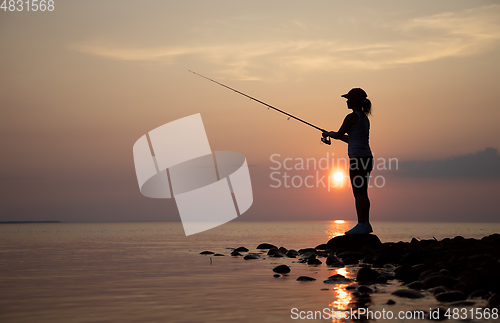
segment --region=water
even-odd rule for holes
[[[324,265],[317,267],[294,263],[295,259],[263,259],[246,261],[239,257],[219,257],[198,255],[200,251],[209,250],[228,255],[231,248],[245,246],[253,252],[259,243],[266,242],[289,248],[315,247],[351,227],[352,223],[338,224],[326,222],[234,222],[187,238],[180,223],[5,224],[0,226],[0,322],[263,322],[291,321],[291,309],[308,310],[321,310],[325,308],[348,309],[351,298],[344,285],[326,285],[322,281],[336,272],[348,277],[355,276],[354,268],[329,269]],[[421,239],[453,237],[457,235],[478,238],[500,231],[500,224],[462,223],[376,223],[372,225],[382,241],[410,241],[412,237]],[[432,299],[406,300],[398,303],[398,309],[429,309]],[[292,272],[286,277],[274,278],[272,270],[278,263],[292,266]],[[381,308],[390,295],[390,286],[373,297],[373,308]],[[297,282],[296,278],[301,275],[316,277],[317,281],[309,283]]]

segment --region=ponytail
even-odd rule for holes
[[[367,116],[371,115],[372,105],[370,100],[369,99],[365,99],[365,100],[362,104],[362,109],[366,116],[367,114]]]

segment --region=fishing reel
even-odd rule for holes
[[[331,139],[330,137],[324,138],[326,137],[322,137],[321,140],[322,143],[329,145],[331,145]]]

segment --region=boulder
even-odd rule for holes
[[[278,248],[272,248],[268,251],[267,255],[271,257],[284,257],[284,256],[280,251]]]
[[[277,248],[276,246],[268,243],[262,243],[258,245],[256,249],[266,249]]]
[[[352,256],[349,257],[344,260],[344,264],[347,265],[355,265],[359,263],[359,261],[356,257]]]
[[[435,296],[436,299],[441,302],[452,302],[461,301],[466,299],[466,295],[463,293],[459,291],[448,291],[450,292],[446,292],[440,293],[436,295]]]
[[[394,295],[401,297],[415,299],[424,297],[424,295],[417,291],[408,289],[399,289],[401,290],[397,290],[391,294]]]
[[[327,242],[327,248],[335,251],[339,248],[346,250],[352,250],[356,251],[361,250],[364,246],[369,246],[374,249],[379,249],[382,245],[381,241],[376,235],[370,234],[358,234],[354,235],[344,235],[335,237],[331,239]]]
[[[361,294],[370,294],[374,292],[375,291],[371,288],[365,285],[362,285],[357,288],[357,292]]]
[[[289,266],[285,265],[280,265],[273,268],[274,273],[275,272],[281,274],[286,274],[290,273],[291,270],[290,270]]]
[[[353,281],[339,274],[335,274],[337,275],[330,276],[326,281],[325,279],[324,283],[333,284],[347,284]]]
[[[307,260],[307,264],[310,265],[320,265],[322,264],[321,260],[320,260],[316,258],[311,258]]]
[[[340,259],[334,255],[330,254],[327,258],[326,260],[326,264],[329,266],[334,267],[340,267],[338,268],[344,267],[344,264],[341,259]]]
[[[497,294],[493,294],[488,300],[489,305],[492,307],[499,308],[500,306],[500,294],[496,293]]]
[[[315,281],[316,279],[311,277],[305,276],[301,276],[297,278],[297,281]]]
[[[406,286],[407,288],[415,290],[421,290],[423,287],[424,286],[422,282],[418,281],[413,281],[415,282],[410,283],[407,285]]]
[[[417,280],[419,276],[419,275],[418,271],[411,266],[406,264],[404,264],[396,269],[395,274],[395,278],[402,281],[406,283],[409,283]]]
[[[314,248],[317,250],[327,250],[328,248],[327,244],[321,244],[317,246]]]
[[[370,268],[363,267],[359,269],[357,276],[356,281],[360,282],[369,283],[373,283],[378,278],[380,274],[376,271]]]

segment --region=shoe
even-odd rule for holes
[[[346,232],[345,231],[345,235],[358,234],[368,234],[374,231],[372,229],[370,223],[358,223],[357,225],[350,230]]]

